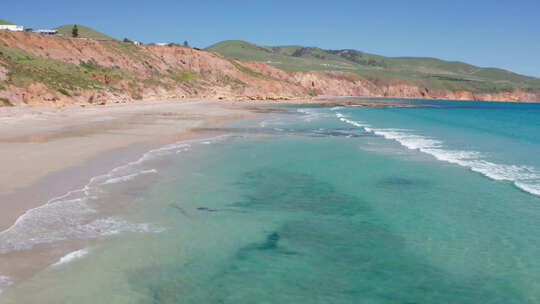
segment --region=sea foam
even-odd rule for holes
[[[6,287],[8,287],[13,284],[13,282],[9,277],[0,275],[0,294],[2,294]]]
[[[61,258],[58,262],[52,265],[53,266],[59,266],[65,264],[66,264],[75,260],[81,259],[89,253],[89,250],[87,249],[82,249],[70,253]]]
[[[145,153],[138,159],[125,165],[113,169],[105,174],[94,177],[83,187],[69,192],[61,196],[51,199],[39,207],[29,210],[19,217],[13,225],[0,233],[0,254],[4,254],[12,251],[25,250],[31,249],[34,245],[64,240],[70,238],[92,238],[117,234],[123,232],[160,232],[165,229],[144,223],[131,223],[120,218],[112,217],[92,220],[98,212],[92,205],[104,192],[103,186],[126,182],[145,174],[157,174],[158,170],[142,168],[148,161],[165,156],[189,151],[193,144],[208,143],[214,143],[226,139],[227,135],[184,141],[163,146]]]
[[[481,174],[491,179],[501,181],[512,181],[516,187],[531,194],[540,196],[540,173],[536,171],[534,167],[516,165],[500,164],[492,162],[486,160],[482,153],[475,151],[469,151],[445,149],[442,141],[424,136],[413,134],[412,131],[403,129],[375,128],[362,122],[350,120],[343,113],[336,113],[337,118],[346,123],[362,128],[366,131],[385,138],[396,141],[408,149],[421,151],[434,157],[438,160],[459,165]]]
[[[324,117],[328,117],[328,113],[323,112],[315,110],[316,109],[298,109],[297,112],[303,114],[302,117],[302,119],[306,122],[310,122],[318,120]]]
[[[112,184],[129,181],[141,175],[154,173],[158,173],[159,172],[155,169],[150,169],[152,170],[142,170],[138,172],[133,173],[122,176],[110,178],[106,180],[103,184]]]

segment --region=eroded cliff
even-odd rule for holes
[[[399,81],[382,81],[365,78],[346,72],[317,71],[311,72],[297,72],[285,71],[261,62],[242,62],[224,57],[216,53],[178,46],[141,46],[115,41],[101,41],[0,31],[0,105],[36,105],[63,106],[69,104],[98,104],[146,99],[166,99],[196,97],[204,97],[224,99],[281,99],[304,98],[322,95],[331,96],[397,97],[414,98],[432,98],[476,100],[527,101],[540,101],[540,93],[517,91],[492,94],[475,94],[463,91],[439,90],[430,90]]]

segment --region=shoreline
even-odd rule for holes
[[[0,133],[0,156],[4,173],[0,179],[0,241],[4,234],[8,239],[4,246],[0,246],[0,276],[4,277],[6,282],[0,282],[0,295],[4,288],[33,276],[40,271],[50,266],[52,261],[88,243],[91,239],[72,240],[59,246],[52,246],[48,243],[37,243],[30,248],[10,249],[19,247],[17,241],[13,243],[9,236],[27,216],[34,217],[33,213],[49,206],[64,197],[82,191],[97,178],[107,176],[116,170],[138,162],[148,154],[174,143],[207,138],[208,132],[197,131],[198,128],[212,127],[226,121],[249,118],[257,115],[254,108],[221,101],[199,99],[187,101],[166,101],[99,107],[89,109],[71,108],[67,110],[28,108],[18,112],[33,113],[31,117],[20,115],[13,117],[12,123]],[[74,153],[74,149],[89,149],[83,153]],[[110,121],[103,125],[104,114]],[[7,114],[0,111],[0,121]],[[88,148],[92,144],[100,146],[93,149]],[[25,159],[23,163],[13,158]]]
[[[0,233],[11,227],[17,219],[28,211],[46,204],[50,199],[60,196],[87,183],[92,177],[104,174],[117,167],[136,159],[149,150],[171,143],[198,137],[198,133],[194,129],[202,127],[209,127],[228,120],[241,119],[256,115],[253,110],[226,102],[203,99],[186,101],[165,101],[83,108],[52,109],[40,108],[27,108],[0,112],[0,122],[6,122],[0,135],[0,155],[3,171],[0,181]]]
[[[198,133],[197,129],[210,127],[223,121],[241,119],[275,110],[259,108],[263,106],[302,105],[352,106],[371,107],[417,107],[426,105],[404,104],[374,100],[324,97],[319,98],[292,100],[240,100],[236,101],[207,99],[201,99],[146,101],[124,104],[98,105],[86,107],[70,106],[65,108],[31,107],[0,108],[0,123],[2,127],[0,134],[0,157],[3,171],[0,180],[0,233],[11,226],[15,220],[29,210],[40,206],[52,198],[57,197],[85,183],[94,176],[100,175],[154,148],[170,143],[197,137]]]
[[[272,100],[230,101],[207,99],[175,100],[154,101],[86,107],[82,108],[74,106],[61,109],[36,107],[0,109],[0,123],[4,124],[0,137],[0,157],[4,173],[0,178],[0,237],[16,226],[18,220],[37,209],[46,206],[67,194],[80,191],[95,178],[109,174],[114,170],[139,159],[147,153],[170,144],[192,139],[206,138],[208,131],[219,132],[211,127],[226,121],[250,118],[261,114],[287,110],[263,107],[268,106],[307,105],[382,107],[395,106],[415,107],[423,105],[400,104],[395,102],[326,98],[318,99],[277,101]],[[6,258],[0,264],[0,275],[6,274],[16,281],[27,278],[50,265],[52,256],[60,257],[80,247],[59,247],[54,249],[46,244],[37,244],[31,249],[0,252]],[[22,271],[14,265],[22,263],[28,264],[29,259],[34,261]]]
[[[0,180],[0,233],[11,226],[15,220],[27,211],[43,204],[49,199],[59,196],[83,184],[93,177],[107,172],[129,159],[133,159],[152,149],[169,143],[197,137],[196,129],[209,127],[224,121],[245,118],[274,110],[260,108],[261,106],[308,105],[383,107],[394,106],[415,107],[423,105],[405,104],[375,100],[363,100],[344,98],[321,97],[320,98],[285,100],[237,100],[197,99],[150,101],[140,101],[135,103],[100,105],[81,107],[74,105],[63,108],[31,107],[0,108],[0,123],[2,127],[0,134],[0,157],[3,171]]]

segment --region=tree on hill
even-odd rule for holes
[[[187,40],[183,42],[185,43],[184,44],[183,43],[184,47],[189,47],[189,44]]]
[[[79,35],[78,26],[76,25],[74,25],[72,31],[72,37],[77,38]]]

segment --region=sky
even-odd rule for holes
[[[326,49],[353,49],[385,56],[401,56],[434,57],[446,60],[461,61],[484,67],[499,67],[523,74],[540,77],[540,0],[393,0],[335,0],[331,1],[279,0],[195,0],[191,1],[155,0],[151,1],[103,0],[82,1],[78,0],[22,0],[3,3],[0,18],[31,28],[50,28],[65,24],[80,24],[89,26],[119,39],[127,38],[147,42],[178,42],[189,41],[192,46],[203,48],[224,40],[244,40],[263,45],[299,45],[320,47]]]

